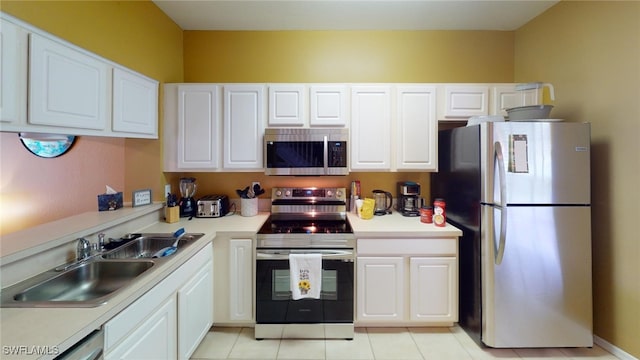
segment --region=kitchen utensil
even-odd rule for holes
[[[391,193],[381,190],[373,190],[373,198],[375,202],[374,215],[381,215],[390,214],[393,200]]]
[[[169,247],[166,247],[156,252],[153,256],[153,258],[158,258],[167,256],[171,255],[177,251],[177,246],[179,242],[179,241],[186,233],[184,229],[185,228],[180,228],[173,234],[176,239],[174,243]]]

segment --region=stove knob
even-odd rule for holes
[[[280,197],[282,196],[282,192],[281,190],[277,190],[275,193],[276,197]]]
[[[336,197],[338,198],[342,198],[342,192],[341,190],[337,190],[336,193]]]
[[[327,190],[326,195],[328,196],[326,197],[331,197],[333,196],[333,192],[331,190]]]
[[[291,196],[291,192],[290,190],[286,190],[285,193],[285,197],[289,197]]]

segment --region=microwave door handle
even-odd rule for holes
[[[323,142],[324,150],[323,155],[324,169],[324,173],[325,175],[328,174],[328,158],[329,160],[328,153],[328,137],[326,134],[323,138]]]

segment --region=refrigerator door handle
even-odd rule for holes
[[[498,174],[500,189],[500,207],[501,219],[499,239],[497,249],[495,249],[495,264],[500,265],[503,258],[506,240],[507,218],[507,207],[505,203],[506,195],[506,175],[503,154],[500,142],[495,142],[494,146],[495,150],[495,155],[494,162],[498,167]],[[494,241],[494,247],[496,246],[495,239]]]

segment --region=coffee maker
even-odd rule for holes
[[[180,204],[180,217],[192,217],[196,215],[197,210],[197,205],[194,197],[196,190],[196,179],[192,177],[182,178],[180,180],[179,187],[181,195]]]
[[[420,200],[420,185],[415,182],[397,182],[398,194],[398,211],[404,216],[419,216]]]

